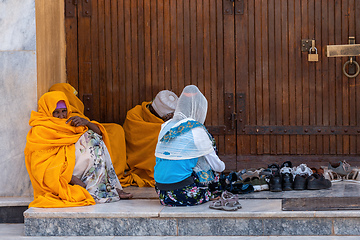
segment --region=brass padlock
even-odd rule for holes
[[[311,47],[309,51],[308,57],[308,61],[316,61],[317,63],[318,59],[318,55],[317,48],[315,47]],[[313,53],[312,49],[315,49],[315,53]]]

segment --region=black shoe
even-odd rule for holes
[[[278,164],[274,163],[269,165],[268,164],[268,169],[270,169],[272,173],[272,175],[280,175],[280,168]]]
[[[294,180],[293,187],[294,190],[304,190],[306,189],[307,181],[307,177],[304,175],[296,175]]]
[[[291,173],[283,173],[282,176],[282,190],[286,191],[290,191],[293,190],[293,177]]]
[[[285,161],[281,166],[281,168],[286,167],[292,168],[292,164],[291,161]]]
[[[277,175],[272,175],[270,178],[269,184],[269,188],[271,192],[281,192],[282,190],[282,179],[280,175],[279,174]]]
[[[312,190],[314,190],[327,189],[331,187],[331,181],[327,179],[325,179],[323,175],[320,175],[316,173],[315,173],[308,177],[307,182],[307,189]]]

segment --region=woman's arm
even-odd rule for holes
[[[95,124],[91,122],[86,119],[82,118],[78,116],[72,116],[74,117],[70,117],[66,122],[67,123],[71,121],[71,125],[74,126],[78,127],[79,126],[86,126],[91,130],[100,135],[102,135],[102,134],[98,126]]]
[[[204,156],[207,161],[211,167],[213,171],[217,172],[221,172],[225,170],[225,163],[219,159],[220,158],[216,155],[215,151],[211,152],[211,153]]]

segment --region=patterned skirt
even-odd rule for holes
[[[86,185],[86,189],[94,199],[96,203],[103,203],[116,201],[120,200],[119,196],[115,188],[122,189],[122,188],[116,174],[107,148],[101,136],[91,130],[89,130],[83,134],[75,144],[75,148],[76,162],[73,175],[81,179]]]
[[[221,189],[218,176],[216,174],[214,182],[210,185],[213,187],[204,187],[198,180],[194,174],[192,175],[194,178],[194,183],[179,189],[173,190],[159,190],[155,185],[155,189],[159,197],[161,204],[167,206],[192,206],[201,204],[209,201],[213,198],[221,195]]]

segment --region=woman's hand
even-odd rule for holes
[[[70,117],[66,122],[66,123],[71,122],[70,124],[73,126],[77,127],[80,126],[86,126],[91,130],[100,135],[102,135],[101,131],[97,125],[91,122],[86,119],[82,118],[78,116],[72,116],[74,117]]]
[[[70,117],[66,122],[66,123],[70,122],[71,125],[76,127],[81,126],[87,126],[89,123],[90,122],[86,119],[82,118],[78,116],[72,116],[74,117]]]
[[[86,189],[86,186],[84,182],[83,182],[77,177],[73,175],[71,180],[70,183],[72,185],[78,185]]]

